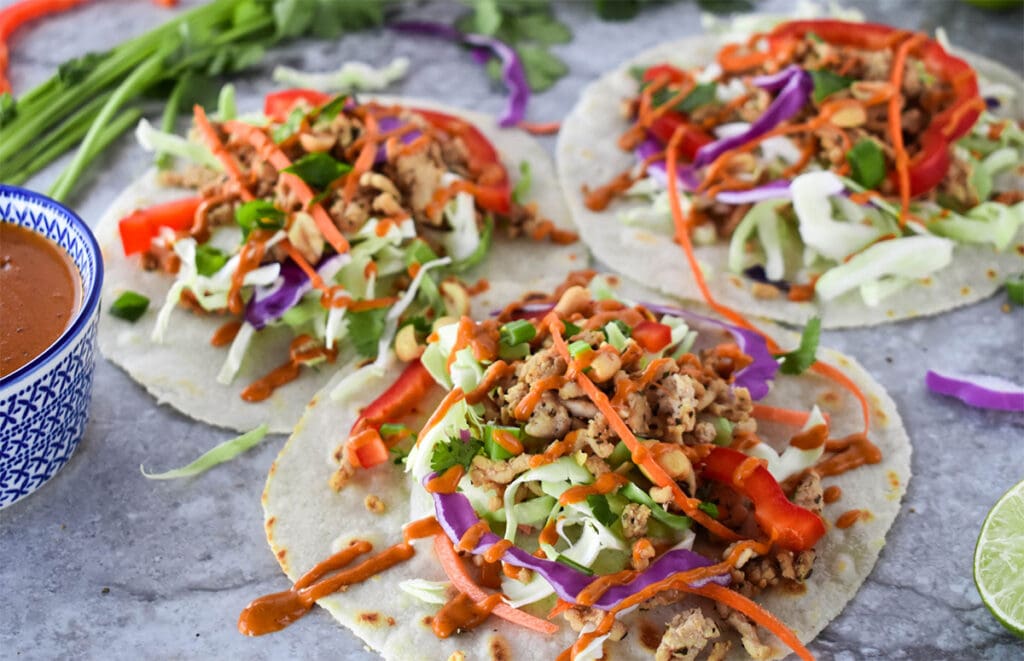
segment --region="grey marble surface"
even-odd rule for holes
[[[157,471],[186,463],[229,434],[193,422],[153,401],[121,371],[101,361],[97,368],[91,420],[80,448],[62,472],[36,494],[0,513],[0,658],[375,658],[320,611],[279,634],[250,640],[235,630],[236,615],[251,598],[288,586],[264,542],[259,499],[265,472],[284,438],[270,437],[259,448],[194,480],[150,483],[137,472],[140,462]],[[890,389],[914,441],[913,476],[903,507],[875,570],[854,600],[810,647],[821,658],[1024,659],[1024,643],[1005,632],[981,604],[971,579],[971,556],[980,521],[999,495],[1024,476],[1024,415],[974,410],[927,392],[922,381],[927,367],[985,371],[1024,382],[1024,311],[1003,312],[1004,294],[943,316],[872,329],[828,333],[825,342],[854,355]],[[412,73],[395,90],[495,113],[503,106],[503,95],[465,55],[450,45],[377,32],[346,37],[338,43],[304,42],[274,51],[256,71],[237,79],[241,105],[253,105],[271,87],[269,72],[275,62],[325,70],[353,58],[381,65],[397,54],[413,58]],[[637,20],[623,24],[599,23],[586,5],[562,2],[557,10],[574,25],[575,41],[558,49],[570,65],[572,74],[530,104],[530,120],[560,119],[589,79],[652,43],[701,30],[694,3],[680,2],[646,9]],[[145,1],[107,0],[22,31],[12,40],[11,81],[19,92],[42,80],[66,58],[106,47],[163,21],[169,13]],[[856,2],[870,18],[928,31],[943,24],[953,41],[1021,71],[1024,61],[1024,19],[1020,10],[1002,14],[986,13],[956,1],[905,2]],[[126,138],[91,168],[72,203],[88,222],[94,222],[125,180],[146,168],[149,157]],[[408,15],[444,19],[459,11],[458,5],[430,5],[409,10]],[[54,167],[28,183],[43,191],[59,171]],[[787,11],[794,2],[766,0],[762,8]]]

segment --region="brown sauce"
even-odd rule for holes
[[[60,337],[67,327],[81,303],[81,286],[77,268],[63,249],[47,238],[29,229],[0,219],[0,376],[5,376],[20,368],[42,353]]]
[[[586,500],[590,495],[604,495],[616,490],[629,482],[627,478],[615,473],[604,473],[591,484],[575,486],[570,488],[563,492],[559,498],[559,504],[564,506]]]
[[[232,343],[240,330],[243,322],[240,320],[231,320],[219,327],[214,333],[210,341],[211,345],[217,347],[225,346]]]
[[[432,624],[433,631],[440,638],[446,638],[455,633],[471,630],[485,621],[493,610],[501,601],[501,594],[497,593],[490,595],[479,603],[475,602],[465,594],[460,592],[443,606],[434,617]]]

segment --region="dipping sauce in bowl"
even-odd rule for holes
[[[65,331],[80,305],[82,288],[77,269],[65,251],[53,241],[25,227],[0,219],[0,376],[5,376],[20,368],[47,349]]]

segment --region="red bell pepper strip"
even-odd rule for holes
[[[980,98],[976,73],[970,65],[963,60],[950,54],[934,39],[926,38],[913,49],[913,55],[920,59],[926,71],[947,83],[952,89],[953,102],[941,112],[935,115],[919,138],[919,149],[908,162],[910,196],[921,195],[931,190],[943,180],[949,168],[951,144],[968,132],[977,120],[984,105]],[[909,32],[888,26],[869,23],[851,23],[835,20],[806,20],[782,24],[767,36],[773,52],[786,40],[801,39],[812,32],[827,43],[874,51],[895,49],[902,41],[911,36]],[[893,184],[898,186],[897,174],[894,170],[888,175]]]
[[[663,77],[667,78],[670,83],[680,83],[690,79],[692,77],[688,73],[671,65],[665,64],[660,64],[649,67],[645,70],[642,76],[642,82],[647,83]]]
[[[694,159],[697,152],[701,147],[714,141],[713,137],[702,129],[690,122],[685,114],[675,111],[667,111],[658,116],[648,128],[649,132],[663,144],[667,144],[671,139],[677,128],[682,127],[684,131],[679,146],[679,155],[690,161]]]
[[[796,551],[810,549],[827,532],[820,516],[789,501],[778,483],[765,466],[755,458],[729,448],[714,448],[704,460],[700,469],[703,477],[732,487],[752,501],[755,509],[755,518],[759,526],[776,544],[785,549]]]
[[[653,353],[659,352],[667,346],[671,341],[671,328],[667,325],[652,321],[646,320],[641,322],[632,328],[631,336],[645,351]]]
[[[380,425],[410,412],[423,398],[436,382],[420,361],[416,359],[409,364],[395,382],[383,393],[363,410],[350,431],[354,435],[368,428],[378,429]]]
[[[0,93],[11,92],[11,88],[6,76],[6,72],[8,64],[8,51],[7,42],[9,38],[19,27],[28,22],[53,14],[65,11],[85,2],[87,0],[21,0],[0,10]]]
[[[330,101],[334,97],[330,95],[316,90],[299,88],[294,88],[271,93],[265,97],[264,108],[264,115],[277,121],[285,121],[293,108],[300,102],[304,102],[313,107],[318,107]]]
[[[176,200],[144,209],[137,210],[119,221],[119,231],[125,255],[130,255],[148,250],[152,240],[159,232],[160,228],[167,227],[176,231],[186,231],[192,226],[196,211],[203,200],[202,196]]]
[[[415,108],[411,109],[435,127],[455,137],[460,138],[468,150],[470,169],[474,172],[488,172],[488,179],[474,186],[473,194],[478,204],[484,209],[498,213],[508,213],[511,208],[511,188],[507,172],[496,150],[489,140],[472,124],[460,118],[434,111]]]
[[[389,455],[388,449],[377,429],[368,428],[351,437],[345,447],[347,460],[354,466],[358,468],[370,468],[387,460]]]

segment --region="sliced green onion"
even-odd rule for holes
[[[133,322],[137,321],[147,310],[150,302],[149,298],[143,295],[133,291],[126,291],[119,296],[111,306],[109,312],[113,316]]]
[[[493,439],[493,435],[495,431],[500,430],[509,433],[520,441],[522,437],[522,431],[519,427],[488,425],[483,427],[484,448],[489,458],[496,461],[503,460],[510,458],[514,455]]]
[[[529,162],[524,160],[519,163],[520,178],[512,190],[512,199],[517,204],[523,204],[525,198],[529,193],[531,186],[532,179],[530,166]]]
[[[499,357],[503,360],[519,360],[525,358],[530,355],[530,345],[524,342],[513,346],[508,346],[502,343],[499,344]]]
[[[607,460],[609,464],[616,468],[627,461],[631,461],[631,452],[624,442],[619,441],[616,445],[612,453]]]
[[[500,332],[500,338],[502,342],[509,346],[513,346],[522,343],[532,341],[536,336],[536,327],[528,320],[522,319],[509,322],[501,327]]]
[[[883,182],[886,175],[885,158],[881,149],[874,140],[867,138],[861,138],[846,154],[846,159],[851,167],[851,176],[858,183],[868,189],[873,189]]]
[[[691,518],[670,513],[657,503],[645,492],[633,483],[631,482],[621,488],[619,493],[635,503],[647,506],[652,511],[650,516],[676,531],[684,531],[689,529],[691,524]]]
[[[780,363],[780,371],[785,374],[794,375],[802,374],[815,363],[820,334],[821,322],[820,317],[812,317],[807,323],[802,333],[799,347],[794,351],[776,356],[782,359]]]
[[[1020,306],[1024,306],[1024,274],[1017,274],[1019,275],[1009,277],[1005,283],[1007,294],[1011,302]]]
[[[379,431],[382,438],[401,436],[403,437],[412,433],[412,430],[407,426],[403,424],[389,423],[385,423],[380,426]]]
[[[563,321],[564,329],[563,336],[568,338],[581,332],[582,328],[575,324],[571,322],[567,321]]]
[[[268,432],[268,426],[264,424],[233,439],[224,442],[216,446],[186,466],[162,473],[153,474],[147,473],[140,464],[140,470],[145,477],[149,479],[161,480],[176,479],[195,476],[204,472],[217,465],[228,461],[258,444]]]
[[[603,330],[609,344],[611,344],[617,351],[621,352],[625,351],[631,331],[631,329],[620,320],[614,320],[606,325]],[[625,333],[621,330],[625,326]]]
[[[217,272],[225,265],[229,258],[224,252],[214,247],[207,244],[201,244],[196,247],[195,259],[198,275],[209,276]]]
[[[714,440],[715,445],[726,446],[730,445],[733,439],[733,423],[724,417],[717,417],[713,423],[716,431],[716,436]]]
[[[587,575],[594,575],[594,571],[588,567],[582,565],[572,560],[565,555],[559,554],[555,559],[555,561],[570,567],[578,571]]]
[[[568,349],[572,358],[576,359],[585,354],[593,351],[593,349],[588,342],[580,340],[579,341],[575,341],[569,344]]]

